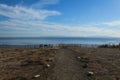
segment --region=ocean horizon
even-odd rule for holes
[[[119,44],[120,42],[120,38],[104,38],[98,37],[100,38],[92,37],[0,37],[0,45],[31,45],[46,44],[94,44],[98,45],[105,44]]]

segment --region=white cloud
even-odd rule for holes
[[[50,16],[59,15],[60,15],[60,12],[56,11],[52,11],[43,9],[37,10],[30,8],[19,6],[17,6],[17,5],[13,7],[14,6],[9,6],[4,4],[0,4],[0,15],[8,17],[13,19],[26,20],[43,20]]]
[[[24,30],[22,31],[30,32],[34,33],[38,35],[53,36],[104,36],[119,37],[120,33],[119,34],[120,30],[115,30],[109,29],[99,28],[95,26],[88,26],[90,27],[86,26],[88,27],[84,26],[73,26],[65,25],[50,23],[38,21],[25,21],[27,22],[12,20],[10,21],[4,21],[0,22],[0,26],[1,24],[4,28],[4,26],[6,27],[7,25],[7,29],[11,29],[19,31]]]
[[[120,26],[120,21],[113,21],[104,23],[103,24],[110,26]]]

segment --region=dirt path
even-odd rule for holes
[[[55,66],[53,70],[53,72],[47,80],[80,80],[84,78],[82,77],[84,77],[82,73],[83,73],[79,65],[79,62],[78,62],[74,53],[74,52],[71,51],[67,49],[62,49],[58,50],[58,51],[56,55],[56,62]]]

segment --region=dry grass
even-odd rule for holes
[[[24,49],[9,49],[1,48],[0,51],[0,80],[34,80],[34,76],[38,74],[40,75],[44,75],[45,76],[41,76],[37,79],[45,80],[45,77],[46,79],[48,73],[47,73],[49,69],[44,66],[47,64],[53,65],[52,64],[51,60],[50,62],[49,59],[50,58],[54,58],[55,52],[57,50],[51,49],[26,49],[28,48]],[[36,78],[35,80],[37,80]]]
[[[54,63],[54,59],[56,52],[56,50],[54,49],[29,49],[31,48],[27,49],[19,49],[1,48],[0,51],[0,80],[46,80],[48,76],[48,75],[52,73],[51,70],[53,69]],[[71,47],[67,47],[67,49],[72,50],[72,53],[75,54],[76,57],[80,56],[80,59],[77,59],[79,62],[80,67],[84,75],[84,79],[80,79],[83,80],[120,80],[120,50],[117,48],[87,48]],[[93,72],[94,74],[94,75],[90,77],[88,76],[88,72]],[[41,76],[37,78],[34,78],[34,76],[38,74]],[[47,67],[47,64],[50,64],[50,68]]]
[[[75,52],[76,54],[77,52],[77,56],[83,57],[87,57],[89,60],[88,64],[87,62],[86,64],[86,61],[82,62],[84,61],[80,61],[81,68],[82,66],[84,69],[83,65],[86,65],[87,63],[87,69],[86,66],[84,70],[86,72],[90,71],[94,72],[94,79],[97,80],[120,80],[120,50],[116,48],[85,48],[73,47],[69,47],[69,49]]]

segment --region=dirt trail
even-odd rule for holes
[[[83,79],[84,75],[83,76],[83,71],[81,69],[79,65],[79,62],[78,62],[74,53],[75,52],[70,51],[72,50],[66,49],[59,49],[56,55],[56,60],[54,70],[53,68],[53,73],[51,73],[51,74],[48,78],[47,80],[78,80]]]

